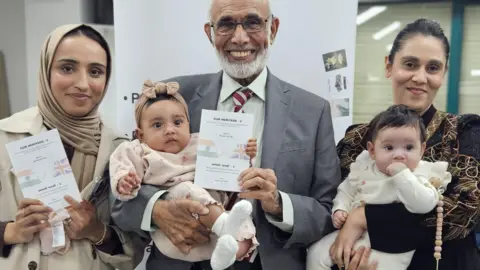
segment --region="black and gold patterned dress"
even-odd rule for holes
[[[476,115],[466,115],[458,116],[436,110],[432,105],[422,118],[427,128],[427,146],[424,156],[424,160],[432,162],[437,161],[446,161],[450,164],[448,170],[454,177],[445,194],[442,257],[439,270],[480,270],[480,257],[475,246],[475,228],[480,209],[480,117]],[[414,257],[408,270],[436,270],[436,264],[433,256],[435,235],[435,211],[425,215],[413,214],[407,211],[403,204],[395,203],[386,205],[366,205],[365,212],[372,249],[390,253],[400,253],[416,249]],[[367,132],[368,124],[353,125],[348,129],[345,136],[336,147],[341,163],[342,179],[348,175],[350,165],[365,148],[369,136]]]

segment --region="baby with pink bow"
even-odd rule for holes
[[[130,200],[136,197],[142,183],[156,186],[167,191],[165,199],[170,200],[190,198],[203,204],[210,210],[208,215],[198,217],[199,221],[212,231],[209,243],[192,248],[188,254],[182,253],[167,237],[162,231],[158,230],[151,231],[152,238],[159,251],[170,258],[193,262],[206,260],[210,259],[213,270],[226,269],[236,261],[245,258],[259,245],[255,235],[255,228],[251,218],[252,206],[250,202],[243,200],[236,203],[230,212],[226,212],[223,207],[226,200],[226,193],[208,190],[193,184],[194,180],[198,138],[198,134],[190,134],[189,117],[187,104],[178,91],[180,86],[175,82],[154,82],[147,80],[144,84],[142,93],[135,107],[136,131],[136,140],[122,143],[113,153],[110,158],[111,189],[116,198],[123,201]],[[252,159],[256,154],[256,139],[250,139],[245,150]]]

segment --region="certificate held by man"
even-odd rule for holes
[[[63,198],[67,195],[78,201],[82,201],[80,193],[58,132],[55,128],[35,136],[31,136],[5,145],[12,164],[12,172],[16,177],[25,198],[38,199],[47,206],[51,207],[55,211],[59,210],[69,205]]]
[[[254,122],[254,118],[252,114],[227,112],[208,110],[202,110],[199,137],[197,157],[195,177],[194,183],[206,189],[225,191],[241,192],[240,186],[238,182],[238,178],[241,172],[250,166],[250,158],[246,152],[247,141],[252,138]]]

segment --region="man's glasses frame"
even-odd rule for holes
[[[270,18],[273,20],[274,16],[273,14],[264,19],[260,17],[256,18],[248,18],[239,22],[227,21],[222,23],[229,23],[228,25],[222,26],[223,25],[217,26],[223,22],[220,21],[216,23],[210,22],[210,26],[216,34],[224,36],[228,36],[233,34],[236,30],[239,24],[248,33],[254,33],[259,32],[265,30],[267,23]],[[254,24],[257,23],[257,26]]]

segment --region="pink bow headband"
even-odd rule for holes
[[[179,84],[176,82],[168,82],[166,83],[162,82],[158,82],[154,83],[150,80],[146,80],[144,83],[142,93],[146,97],[151,99],[156,98],[157,94],[165,94],[173,96],[174,95],[178,92],[179,88]]]
[[[180,87],[178,82],[166,82],[168,83],[160,82],[153,82],[150,80],[146,80],[143,85],[142,93],[136,104],[135,109],[135,117],[138,128],[140,125],[141,115],[148,101],[148,100],[157,98],[158,95],[167,95],[172,97],[175,99],[184,107],[187,119],[189,121],[188,107],[185,101],[178,91]]]

